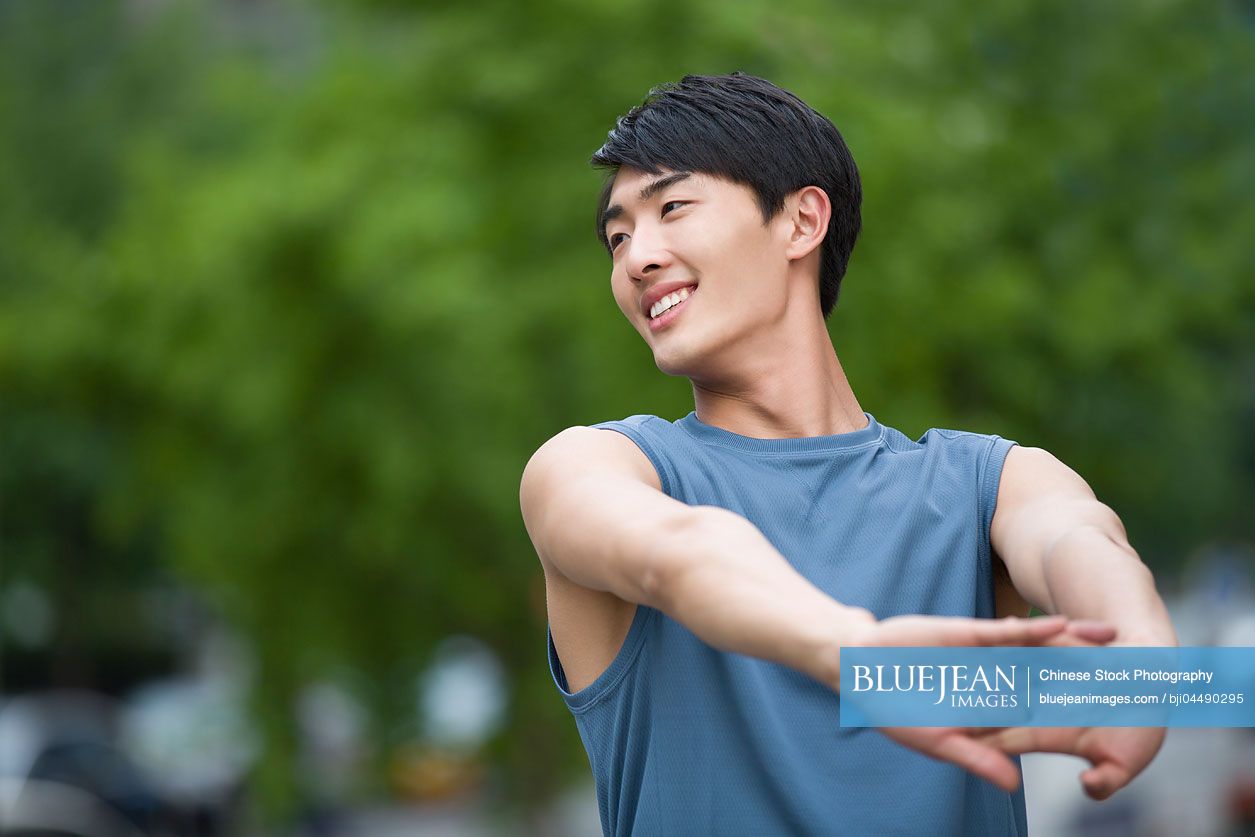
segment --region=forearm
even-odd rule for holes
[[[656,601],[661,609],[709,645],[719,649],[777,662],[802,672],[835,689],[839,687],[840,648],[853,629],[875,621],[869,611],[840,603],[799,574],[750,521],[728,510],[712,506],[698,506],[687,531],[673,533],[671,542],[658,545],[675,553],[662,564],[671,568],[658,582]]]
[[[1117,643],[1133,645],[1176,646],[1178,641],[1165,606],[1155,587],[1153,575],[1131,547],[1118,543],[1098,527],[1081,527],[1060,538],[1051,547],[1044,558],[1044,572],[1053,612],[1075,619],[1096,619],[1108,622],[1117,628]]]

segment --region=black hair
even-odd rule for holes
[[[685,75],[678,84],[662,84],[651,89],[643,102],[618,119],[605,144],[591,156],[592,166],[612,169],[601,191],[596,218],[597,236],[609,253],[610,248],[604,232],[605,215],[615,175],[622,165],[657,175],[662,168],[715,175],[748,186],[755,193],[765,225],[783,208],[785,196],[812,184],[826,191],[833,209],[827,233],[821,245],[819,280],[820,307],[825,320],[833,309],[860,227],[861,184],[853,157],[834,124],[795,96],[766,80],[739,72],[717,76]]]

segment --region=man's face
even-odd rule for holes
[[[697,376],[718,372],[732,362],[728,348],[747,347],[752,341],[742,340],[767,324],[782,319],[787,300],[785,277],[789,263],[783,254],[787,236],[778,216],[765,227],[755,196],[749,187],[706,174],[665,171],[655,175],[626,167],[619,170],[609,198],[605,231],[612,258],[611,288],[620,309],[652,349],[658,367],[667,374]],[[674,309],[653,318],[647,308],[662,290],[665,296],[686,287],[690,296]]]

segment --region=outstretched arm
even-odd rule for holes
[[[1177,646],[1177,637],[1151,573],[1130,544],[1123,523],[1110,507],[1098,500],[1086,481],[1044,449],[1015,446],[1007,453],[991,528],[991,544],[1006,566],[1013,583],[1023,597],[1044,612],[1079,619],[1098,619],[1117,627],[1116,645]]]
[[[838,601],[803,577],[749,519],[718,506],[684,504],[662,493],[653,465],[630,440],[615,432],[580,427],[567,429],[540,448],[526,466],[520,489],[520,502],[525,524],[546,574],[556,573],[578,585],[662,610],[714,648],[782,663],[839,691],[841,646],[852,645],[1013,645],[1046,643],[1065,631],[1064,620],[984,619],[912,616],[878,622],[868,610]]]
[[[1016,447],[1007,452],[991,532],[992,547],[1005,563],[1015,587],[1025,599],[1047,613],[1102,620],[1117,628],[1115,644],[1133,646],[1177,646],[1177,637],[1151,573],[1128,541],[1126,530],[1115,511],[1100,501],[1080,476],[1043,449]],[[985,734],[983,740],[1010,754],[1037,751],[1066,753],[1088,759],[1092,766],[1079,775],[1086,794],[1104,800],[1135,778],[1157,754],[1165,735],[1163,728],[1037,728],[1019,727]]]
[[[663,493],[655,468],[635,444],[617,432],[575,426],[557,435],[534,453],[523,474],[519,497],[525,524],[547,576],[557,574],[572,583],[663,611],[716,649],[773,660],[837,688],[840,649],[850,631],[875,620],[866,610],[846,605],[830,597],[797,572],[749,520],[720,507],[685,504]]]

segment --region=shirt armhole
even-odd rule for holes
[[[576,692],[570,692],[568,682],[554,643],[550,626],[546,625],[547,641],[547,652],[551,676],[561,695],[571,712],[577,715],[586,711],[614,691],[616,686],[629,674],[640,653],[650,621],[656,612],[653,608],[638,604],[629,630],[618,652],[610,664],[593,682]]]
[[[980,569],[984,585],[994,596],[994,572],[990,534],[993,517],[995,513],[1002,470],[1008,452],[1017,442],[994,435],[990,437],[990,442],[984,449],[978,468],[978,545]],[[995,615],[996,609],[990,615]]]

